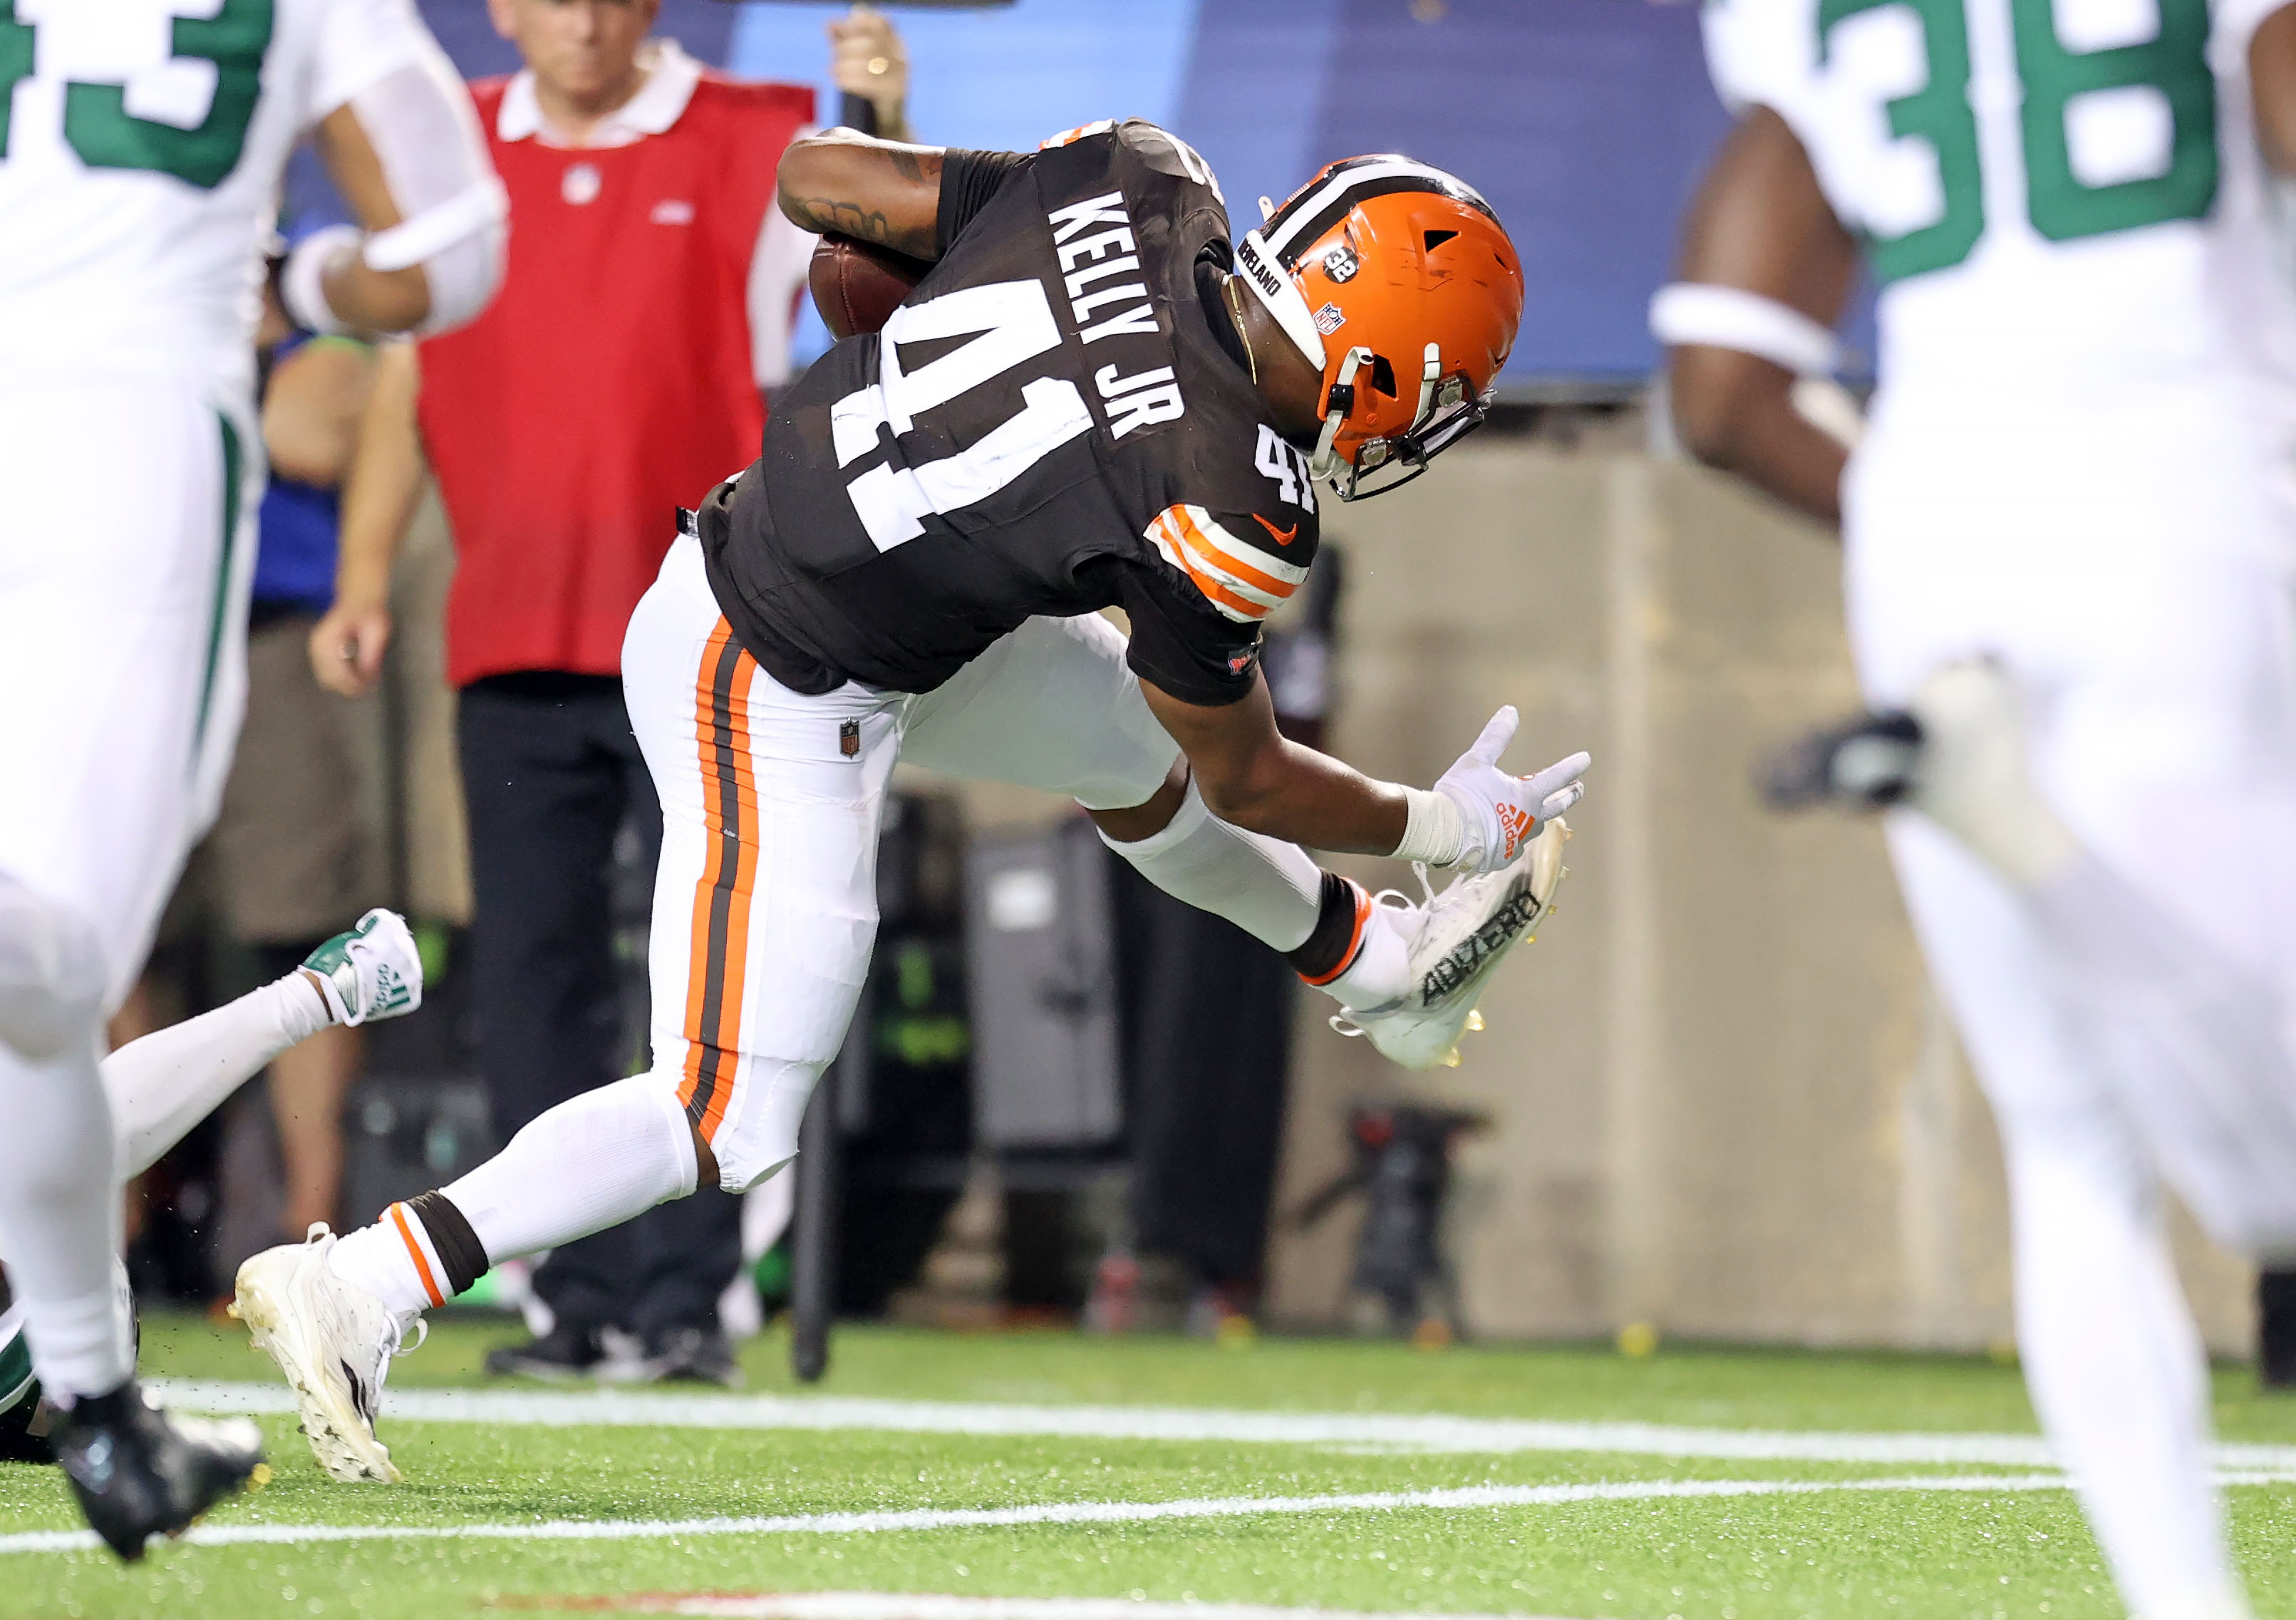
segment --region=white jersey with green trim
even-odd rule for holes
[[[250,375],[264,245],[272,233],[287,155],[306,129],[379,79],[437,48],[408,0],[0,0],[0,372],[26,365],[195,375],[237,387]]]
[[[1836,215],[1863,239],[1879,290],[1880,372],[1891,408],[1968,409],[1972,386],[1996,400],[2103,403],[2152,386],[2226,380],[2280,394],[2296,377],[2296,320],[2281,268],[2247,88],[2246,51],[2256,24],[2286,0],[1708,0],[1704,20],[1710,71],[1726,102],[1771,107],[1799,135]]]

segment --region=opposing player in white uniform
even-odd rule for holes
[[[116,1167],[124,1183],[144,1173],[256,1074],[287,1050],[330,1026],[358,1027],[406,1015],[420,1008],[424,976],[419,949],[402,917],[378,908],[365,915],[355,928],[324,941],[296,970],[220,1007],[154,1032],[110,1052],[99,1068],[116,1140]],[[52,1417],[34,1368],[20,1303],[12,1302],[0,1315],[0,1460],[46,1460],[53,1453],[43,1436]],[[127,1289],[124,1267],[115,1266],[115,1287]]]
[[[242,634],[262,465],[251,397],[252,347],[262,257],[289,149],[309,128],[366,228],[308,241],[287,266],[283,291],[296,317],[319,330],[434,331],[475,315],[500,276],[504,204],[461,86],[406,0],[206,0],[172,11],[168,0],[19,0],[0,15],[0,1239],[45,1388],[68,1411],[57,1448],[91,1524],[126,1558],[238,1486],[258,1459],[252,1430],[175,1423],[137,1394],[129,1327],[111,1283],[119,1227],[114,1136],[96,1067],[100,1022],[134,979],[184,852],[212,815],[239,721]]]
[[[2205,1361],[2164,1241],[2159,1189],[2172,1186],[2220,1242],[2259,1256],[2296,1254],[2296,675],[2287,574],[2296,524],[2289,496],[2296,327],[2267,235],[2268,168],[2290,168],[2296,120],[2296,9],[2259,0],[1714,0],[1706,24],[1714,77],[1743,115],[1691,215],[1682,282],[1659,295],[1652,324],[1672,348],[1676,420],[1693,450],[1843,529],[1852,648],[1873,715],[1808,744],[1777,785],[1784,795],[1906,806],[1888,827],[1909,912],[1997,1116],[2011,1182],[2020,1343],[2036,1410],[2069,1466],[2128,1605],[2147,1620],[2215,1620],[2245,1614],[2208,1473]],[[1797,377],[1832,370],[1831,334],[1861,246],[1880,289],[1881,389],[1852,454],[1795,408]]]

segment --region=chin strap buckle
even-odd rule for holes
[[[1414,420],[1406,436],[1414,435],[1431,422],[1437,405],[1437,392],[1441,380],[1441,361],[1439,343],[1430,342],[1424,347],[1422,386]]]

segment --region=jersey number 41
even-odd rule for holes
[[[880,446],[882,428],[898,436],[913,430],[920,415],[942,410],[974,389],[1060,347],[1061,335],[1045,288],[1036,280],[1018,280],[963,288],[895,311],[880,333],[880,379],[837,400],[832,409],[832,444],[840,468],[847,468]],[[922,535],[924,517],[950,513],[987,499],[1026,473],[1051,451],[1091,430],[1095,421],[1079,389],[1065,377],[1041,376],[1022,384],[1021,411],[988,427],[976,409],[946,423],[949,438],[970,439],[950,454],[914,466],[879,463],[848,479],[847,491],[862,526],[881,552]],[[959,338],[965,341],[911,371],[904,368],[899,347]]]
[[[62,135],[87,168],[162,172],[201,189],[213,189],[237,166],[259,96],[261,69],[274,30],[274,0],[226,0],[212,17],[173,19],[169,63],[201,60],[215,64],[214,88],[204,119],[190,128],[135,116],[127,111],[127,84],[69,81],[64,87]],[[11,102],[15,85],[34,71],[36,25],[17,20],[17,0],[0,0],[0,162],[7,160],[11,139]]]

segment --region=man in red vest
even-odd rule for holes
[[[459,566],[447,610],[448,676],[455,687],[476,904],[473,941],[481,1055],[497,1129],[504,1138],[553,1104],[618,1078],[644,1058],[619,1019],[611,888],[615,839],[627,825],[640,835],[637,871],[652,870],[661,814],[625,708],[619,675],[624,629],[676,534],[676,511],[757,454],[767,389],[786,378],[791,321],[813,243],[773,205],[781,152],[814,119],[814,92],[798,85],[737,82],[706,70],[671,42],[647,40],[660,0],[488,0],[495,27],[521,52],[523,72],[472,86],[478,113],[512,201],[510,262],[502,295],[479,323],[385,358],[344,514],[336,603],[310,640],[320,680],[352,696],[373,683],[390,632],[387,595],[391,560],[429,463],[455,533]],[[733,1381],[737,1370],[717,1320],[716,1301],[740,1260],[737,1201],[712,1194],[557,1250],[535,1279],[555,1325],[530,1345],[495,1352],[489,1368],[550,1378],[590,1373]],[[906,65],[899,39],[882,18],[860,9],[830,27],[840,87],[872,99],[883,130],[905,132]]]

